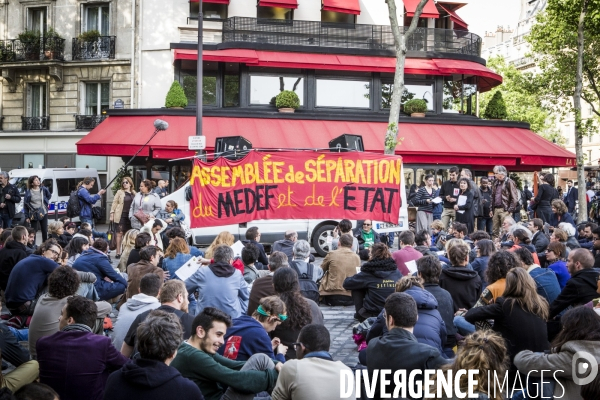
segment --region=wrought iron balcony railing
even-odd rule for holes
[[[394,50],[394,40],[390,26],[379,25],[341,24],[312,21],[290,20],[269,20],[245,17],[232,17],[225,20],[223,24],[223,42],[247,42],[261,44],[269,44],[287,46],[307,46],[375,50]],[[460,30],[418,28],[407,41],[408,51],[435,52],[465,54],[479,57],[481,53],[482,38],[477,35],[466,31]]]
[[[101,36],[96,40],[90,41],[86,41],[79,38],[73,38],[72,47],[73,60],[105,59],[114,59],[115,57],[116,36]]]
[[[4,62],[27,61],[56,60],[64,60],[64,53],[65,39],[53,37],[42,37],[38,40],[22,41],[18,39],[12,39],[0,40],[0,61]]]
[[[107,115],[76,115],[76,129],[93,129],[99,125],[103,121],[107,118]]]
[[[48,130],[49,126],[50,116],[42,116],[40,117],[22,117],[22,130]]]

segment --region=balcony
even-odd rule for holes
[[[22,121],[22,131],[37,130],[48,130],[49,126],[50,116],[42,116],[40,117],[21,117]]]
[[[234,42],[261,45],[298,46],[307,46],[312,47],[394,51],[394,40],[390,26],[380,25],[340,24],[310,21],[292,20],[267,20],[245,17],[233,17],[226,19],[223,23],[223,43]],[[478,35],[460,30],[417,28],[407,43],[408,51],[450,53],[480,57],[482,41]]]
[[[25,42],[18,39],[12,39],[0,40],[0,62],[6,62],[29,61],[59,60],[60,61],[64,60],[64,53],[65,39],[53,37],[43,37],[38,40],[29,41]]]
[[[72,47],[73,60],[83,60],[106,59],[115,59],[115,54],[116,36],[101,36],[96,40],[88,41],[78,38],[73,38]]]
[[[93,129],[99,125],[103,121],[107,118],[107,115],[76,115],[76,129],[80,129],[89,130]]]

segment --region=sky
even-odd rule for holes
[[[486,31],[495,31],[498,25],[502,25],[506,27],[508,24],[512,29],[516,28],[519,16],[521,0],[466,0],[467,5],[456,12],[469,26],[469,31],[475,33],[483,38]]]

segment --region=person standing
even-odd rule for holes
[[[0,228],[9,229],[12,225],[12,220],[15,214],[15,205],[21,201],[20,194],[16,186],[15,186],[9,182],[9,177],[8,173],[4,171],[0,171]]]
[[[467,178],[460,178],[459,183],[459,200],[463,200],[460,198],[464,196],[464,204],[460,201],[454,205],[454,209],[456,212],[456,222],[464,223],[467,227],[468,233],[472,233],[474,230],[474,215],[475,209],[474,192],[478,188],[472,188],[470,180]]]
[[[162,207],[160,198],[157,194],[152,192],[152,184],[150,180],[146,179],[140,183],[140,192],[136,194],[129,210],[129,218],[131,222],[131,227],[140,230],[147,221],[141,221],[135,214],[140,211],[150,220],[150,216],[156,216],[160,211]]]
[[[417,216],[417,232],[421,232],[423,230],[428,230],[433,220],[433,209],[434,205],[433,201],[435,194],[433,187],[434,177],[430,173],[424,177],[425,186],[420,187],[415,198],[413,201],[418,207]]]
[[[449,180],[443,182],[439,191],[438,196],[442,198],[443,202],[443,211],[441,217],[442,222],[444,225],[444,230],[448,228],[451,218],[454,223],[456,216],[456,212],[454,208],[458,198],[460,189],[457,180],[459,171],[457,167],[451,167],[449,170]]]
[[[134,188],[132,179],[126,176],[122,178],[121,189],[118,190],[113,200],[110,213],[110,222],[117,222],[117,237],[116,241],[117,247],[116,251],[117,251],[116,257],[118,260],[121,256],[121,243],[124,234],[132,228],[129,213],[134,198],[136,194]]]
[[[101,189],[97,194],[93,195],[90,194],[89,190],[91,190],[95,183],[95,179],[90,177],[86,177],[83,181],[79,182],[77,190],[77,194],[80,202],[81,209],[79,217],[81,222],[85,222],[89,223],[94,228],[94,223],[92,209],[93,205],[97,202],[106,191],[105,189]]]
[[[25,194],[24,201],[24,210],[26,221],[31,223],[33,229],[37,232],[38,229],[41,229],[43,243],[48,239],[48,207],[51,197],[51,193],[45,186],[41,186],[41,180],[37,175],[29,176],[28,183],[28,188]],[[43,218],[34,215],[41,207],[45,212]]]
[[[555,178],[551,173],[540,175],[540,184],[537,196],[533,200],[536,207],[535,211],[538,218],[542,219],[544,223],[550,223],[552,214],[551,204],[553,200],[558,198],[558,191],[554,188]]]
[[[482,178],[480,187],[482,211],[480,216],[477,217],[477,229],[484,231],[491,235],[492,235],[493,221],[491,216],[492,214],[491,204],[492,202],[492,193],[490,188],[490,184],[488,178]]]
[[[515,211],[518,205],[519,197],[517,188],[515,182],[508,177],[508,170],[503,166],[499,165],[494,167],[495,180],[492,185],[491,192],[492,200],[490,214],[489,214],[493,221],[493,237],[500,237],[500,228],[506,217],[512,215]]]

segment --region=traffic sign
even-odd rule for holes
[[[206,137],[204,136],[189,136],[188,139],[188,149],[191,150],[202,150],[206,148]]]

